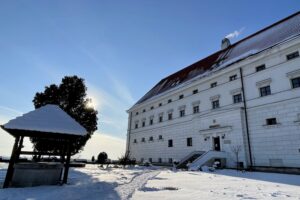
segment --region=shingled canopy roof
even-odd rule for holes
[[[72,137],[73,136],[85,136],[87,133],[86,129],[82,126],[59,107],[60,106],[54,105],[49,104],[39,108],[33,111],[27,113],[10,121],[1,127],[14,136],[19,135],[24,135],[30,133],[30,136],[47,137],[51,135],[51,138],[54,134],[59,135],[63,135]]]
[[[186,83],[190,80],[207,76],[216,71],[222,69],[231,65],[252,55],[259,53],[276,45],[293,38],[299,36],[300,32],[300,11],[271,25],[239,41],[233,44],[227,48],[223,50],[217,52],[185,68],[163,79],[156,85],[137,102],[136,105],[141,103],[153,97],[184,83]]]

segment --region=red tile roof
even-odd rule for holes
[[[190,80],[194,78],[200,78],[209,74],[215,71],[222,69],[231,65],[250,56],[258,53],[272,47],[289,39],[291,39],[299,35],[300,35],[300,11],[271,25],[229,46],[227,49],[221,50],[189,66],[163,79],[157,84],[139,100],[136,104],[139,104],[153,97]]]

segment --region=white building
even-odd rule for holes
[[[163,79],[139,100],[133,107],[128,110],[129,118],[127,141],[127,149],[132,157],[140,161],[145,161],[167,163],[176,160],[184,163],[191,162],[191,168],[196,168],[220,159],[226,167],[235,167],[237,163],[234,150],[239,147],[239,164],[245,167],[280,169],[286,168],[300,170],[300,59],[299,55],[300,47],[300,11],[231,45],[228,39],[223,40],[221,50],[167,77]]]

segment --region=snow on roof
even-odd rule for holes
[[[219,51],[187,67],[163,79],[141,98],[136,104],[136,105],[148,100],[149,99],[173,88],[189,81],[195,78],[201,78],[209,75],[219,70],[229,66],[252,55],[253,55],[272,47],[278,44],[300,35],[300,11],[271,25],[231,45],[227,48]]]
[[[48,104],[35,110],[22,115],[22,116],[15,118],[2,126],[6,129],[12,129],[32,131],[45,132],[73,135],[83,136],[87,134],[87,130],[83,127],[76,121],[60,108],[59,106],[55,105]]]

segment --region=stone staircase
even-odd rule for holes
[[[186,156],[177,164],[176,168],[179,169],[188,169],[187,163],[188,165],[188,163],[192,163],[192,162],[206,152],[204,151],[195,151],[193,152],[192,152]]]

